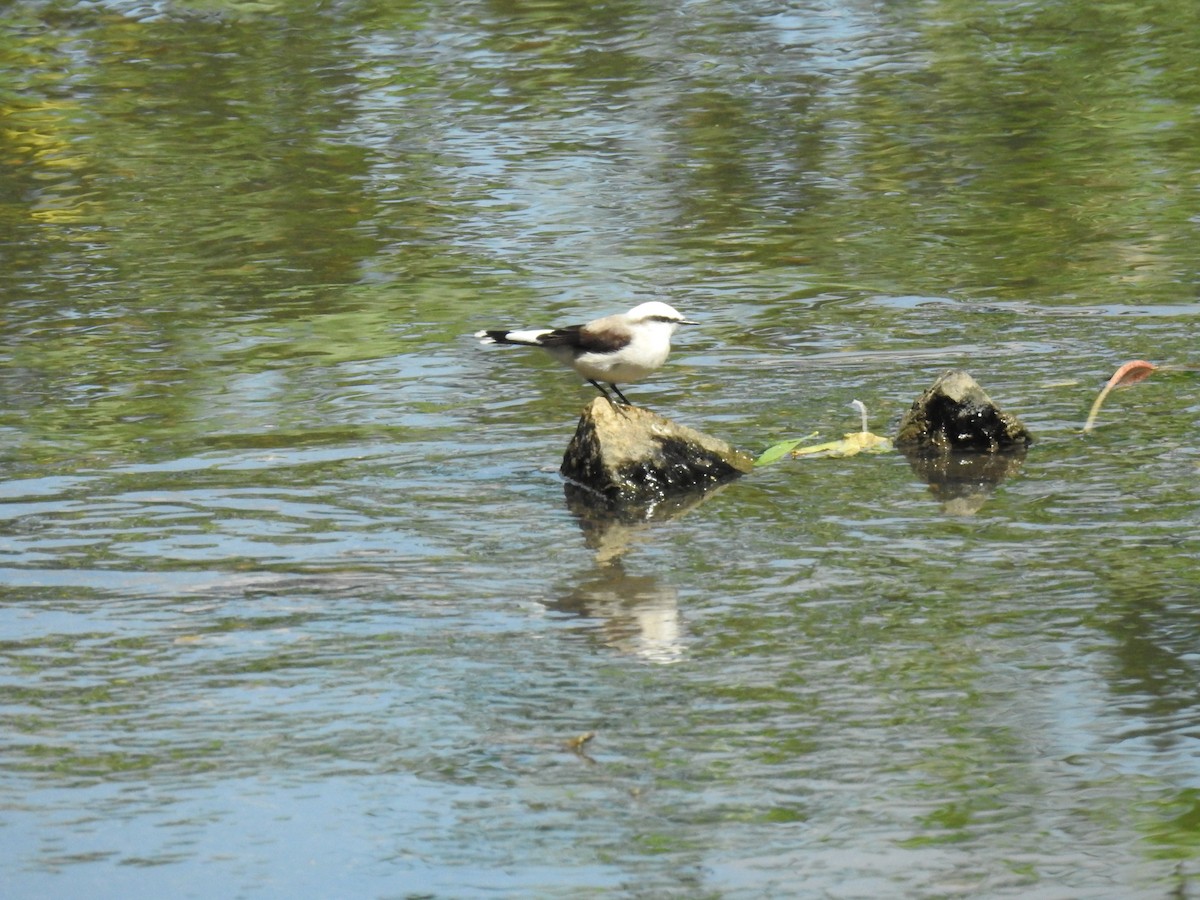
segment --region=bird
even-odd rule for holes
[[[624,406],[632,405],[617,386],[641,380],[664,364],[669,354],[671,338],[679,326],[700,324],[687,319],[673,307],[660,301],[649,301],[634,307],[627,312],[602,317],[583,324],[551,329],[517,330],[482,330],[474,334],[483,344],[508,344],[543,348],[561,363],[571,367],[611,402],[615,402],[600,382],[608,384]]]

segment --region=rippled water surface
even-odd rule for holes
[[[1200,8],[1189,2],[656,2],[30,2],[11,3],[0,29],[0,709],[0,892],[6,897],[1200,897],[1200,462],[1195,341],[1200,234]],[[597,523],[568,504],[557,468],[590,388],[551,361],[470,338],[481,327],[568,323],[662,299],[702,323],[679,334],[670,363],[630,398],[756,453],[781,439],[856,431],[858,398],[881,434],[942,370],[965,367],[1037,440],[996,486],[951,503],[897,455],[779,461],[671,516]],[[1093,434],[1079,433],[1094,395],[1119,364],[1142,357],[1168,368],[1109,397]]]

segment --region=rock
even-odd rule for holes
[[[583,412],[575,434],[566,451],[560,471],[567,478],[597,493],[610,503],[653,503],[671,496],[708,489],[752,470],[753,459],[721,440],[678,424],[649,410],[632,406],[617,406],[602,398],[596,398]]]
[[[895,444],[902,451],[938,454],[953,451],[995,452],[1024,448],[1033,440],[1024,425],[1014,416],[1001,410],[970,375],[960,370],[952,370],[945,373],[915,401],[900,423]]]

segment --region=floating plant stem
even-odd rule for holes
[[[1084,433],[1089,433],[1093,430],[1096,419],[1106,397],[1116,387],[1136,383],[1145,379],[1159,367],[1144,360],[1134,360],[1121,365],[1109,380],[1096,398],[1092,406],[1083,430]]]

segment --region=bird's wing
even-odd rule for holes
[[[538,343],[546,347],[562,346],[575,348],[583,352],[613,352],[620,349],[629,343],[630,337],[627,328],[622,327],[617,323],[608,323],[603,319],[591,323],[565,327],[548,332],[538,339]]]

